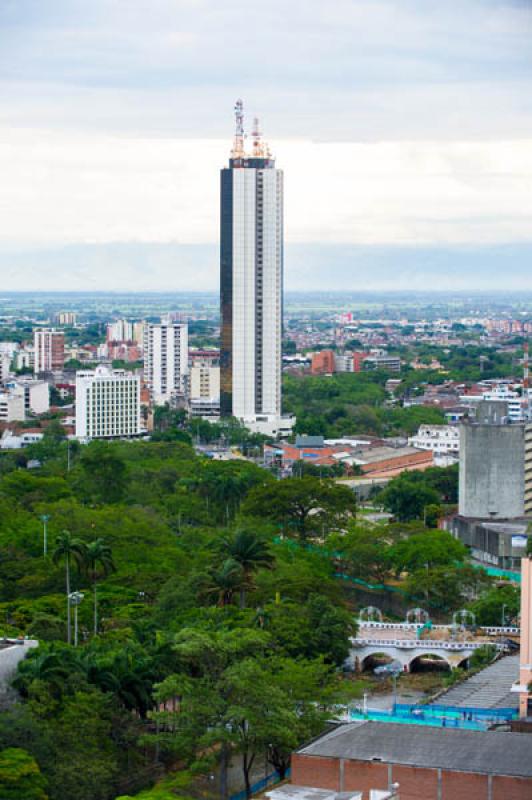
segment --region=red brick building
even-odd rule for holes
[[[312,354],[311,370],[312,374],[331,374],[335,372],[335,356],[333,350],[324,350]]]
[[[399,783],[398,795],[403,800],[532,800],[532,735],[527,733],[464,730],[366,721],[342,725],[294,754],[292,758],[291,782],[296,785],[328,789],[338,792],[362,791],[363,800],[368,800],[370,789],[387,790],[392,783]]]

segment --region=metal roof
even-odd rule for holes
[[[438,768],[461,772],[490,774],[532,778],[532,734],[495,731],[475,731],[445,728],[409,726],[400,724],[365,721],[342,725],[297,752],[303,755],[329,757],[407,765],[429,768]]]

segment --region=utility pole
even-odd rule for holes
[[[48,545],[47,528],[47,524],[50,519],[50,515],[43,514],[41,516],[41,520],[43,523],[43,555],[46,559],[47,555]]]
[[[69,602],[74,608],[74,646],[77,647],[78,645],[78,608],[84,598],[84,594],[80,592],[72,592],[68,597]]]

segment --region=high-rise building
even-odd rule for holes
[[[106,338],[108,342],[115,341],[119,342],[124,341],[133,341],[134,335],[134,323],[131,322],[125,319],[120,319],[108,324]]]
[[[273,435],[290,433],[294,421],[281,415],[281,356],[283,257],[283,172],[275,167],[275,161],[262,139],[255,120],[251,153],[245,153],[242,102],[236,101],[236,133],[228,167],[221,170],[221,241],[220,246],[221,300],[221,377],[220,394],[221,416],[239,418],[251,429]]]
[[[185,391],[185,379],[188,373],[188,327],[186,323],[161,322],[157,324],[146,323],[144,333],[144,377],[147,384],[152,393],[153,400],[156,405],[162,405],[170,402]]]
[[[140,395],[140,377],[125,370],[113,370],[103,366],[98,366],[95,371],[77,371],[76,376],[76,435],[79,439],[118,438],[138,436],[141,432]]]
[[[54,372],[62,372],[64,364],[64,332],[53,329],[39,329],[34,331],[34,373],[37,375],[41,373]]]
[[[64,326],[75,326],[77,322],[77,313],[69,311],[62,311],[57,314],[56,317],[57,324]]]

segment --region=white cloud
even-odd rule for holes
[[[532,140],[481,142],[431,142],[323,143],[306,140],[284,140],[274,144],[279,166],[286,172],[286,241],[367,244],[483,244],[532,240]],[[193,140],[71,135],[47,131],[0,130],[0,211],[2,218],[0,241],[6,244],[60,245],[72,243],[145,242],[215,243],[218,238],[218,199],[219,169],[227,162],[229,141],[207,139]]]

